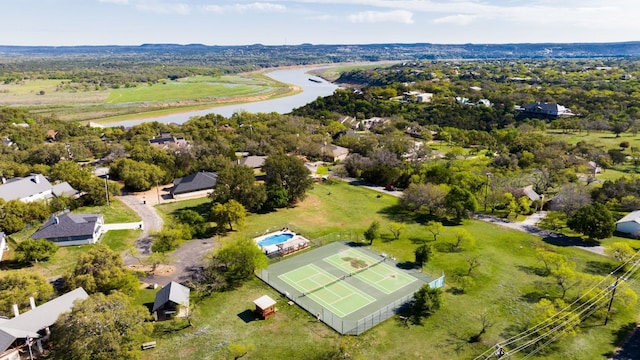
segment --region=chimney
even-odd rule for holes
[[[13,307],[14,317],[20,316],[19,315],[19,311],[18,306],[17,304],[13,304],[13,305],[12,309]]]
[[[39,176],[38,175],[34,175],[33,181],[37,184],[41,183],[40,182]]]
[[[59,219],[56,215],[54,218],[54,224],[59,224]]]
[[[36,307],[35,301],[34,297],[29,297],[29,298],[31,309],[35,309]]]
[[[2,183],[2,184],[6,184],[6,180],[7,181],[5,177],[3,175],[1,179]]]

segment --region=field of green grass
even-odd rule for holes
[[[433,276],[445,273],[447,283],[444,295],[444,306],[420,325],[405,326],[396,318],[389,319],[358,337],[341,337],[295,305],[288,305],[285,299],[267,285],[256,279],[233,291],[214,294],[194,304],[193,327],[170,333],[154,334],[159,347],[144,353],[144,359],[229,359],[229,344],[253,345],[247,356],[252,359],[296,358],[313,359],[326,359],[327,351],[342,348],[354,359],[469,359],[490,348],[497,342],[516,334],[524,328],[534,303],[543,297],[560,295],[560,289],[552,279],[538,275],[543,265],[535,257],[536,250],[542,248],[563,254],[578,265],[577,271],[604,275],[613,267],[611,259],[571,247],[559,247],[548,244],[536,237],[483,222],[468,220],[461,225],[447,224],[433,245],[436,251],[423,270]],[[249,215],[245,227],[220,239],[223,243],[241,237],[251,236],[288,225],[310,239],[341,230],[352,230],[362,233],[374,219],[381,222],[381,238],[374,242],[373,249],[396,257],[399,262],[413,262],[413,251],[422,241],[433,239],[421,220],[396,208],[397,199],[387,195],[342,183],[332,185],[317,184],[304,202],[293,208],[262,215]],[[578,336],[562,339],[540,358],[549,359],[588,359],[605,358],[621,340],[629,323],[636,322],[638,305],[631,309],[616,309],[618,313],[606,327],[600,325],[602,319],[582,324]],[[265,294],[277,300],[278,314],[268,321],[247,321],[253,306],[252,301]],[[457,229],[467,229],[477,241],[475,246],[460,252],[449,251]],[[473,273],[474,284],[460,294],[457,279],[467,271],[467,259],[477,256],[481,264]],[[205,209],[204,201],[191,201],[162,205],[160,211],[167,213],[186,207]],[[480,315],[487,312],[493,324],[477,344],[467,341],[481,329]],[[407,226],[398,240],[394,240],[387,226],[392,222],[404,222]],[[637,292],[640,288],[633,280],[629,282]]]
[[[640,146],[640,134],[635,136],[631,133],[623,133],[618,137],[610,131],[599,132],[593,131],[587,133],[586,131],[578,132],[571,132],[565,133],[560,130],[548,130],[544,133],[551,136],[555,139],[564,141],[569,144],[574,145],[581,141],[587,142],[590,144],[602,146],[608,149],[614,148],[619,149],[619,144],[624,141],[628,141],[631,147],[636,147]]]

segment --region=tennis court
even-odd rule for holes
[[[358,335],[395,314],[413,298],[413,294],[426,284],[436,288],[444,285],[444,277],[434,278],[406,264],[397,264],[393,259],[383,256],[358,243],[336,241],[324,246],[318,247],[296,255],[285,257],[259,272],[258,276],[284,296],[342,334]]]
[[[366,294],[349,284],[343,281],[344,277],[338,278],[312,264],[310,264],[278,276],[283,280],[301,292],[302,296],[306,296],[310,297],[319,304],[328,309],[338,316],[343,317],[375,301],[376,299]]]
[[[387,258],[381,256],[377,259],[369,256],[360,251],[352,249],[348,249],[337,254],[328,257],[323,260],[350,274],[367,283],[386,294],[391,294],[417,280],[416,278],[394,268],[386,264]]]

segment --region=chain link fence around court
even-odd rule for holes
[[[411,302],[414,294],[410,294],[396,300],[382,307],[370,314],[358,320],[347,320],[342,318],[316,303],[298,291],[294,290],[276,277],[272,279],[267,270],[261,270],[258,277],[282,294],[299,305],[301,307],[318,318],[341,334],[346,335],[359,335],[367,330],[392,317]],[[440,278],[433,280],[428,284],[432,287],[442,287],[444,284],[444,274]]]
[[[371,328],[395,315],[413,300],[413,294],[408,294],[389,303],[372,312],[368,315],[357,320],[353,320],[342,318],[323,307],[288,284],[279,279],[277,275],[271,276],[268,270],[263,269],[256,275],[266,283],[310,313],[343,335],[359,335]],[[358,243],[362,240],[360,235],[353,231],[341,231],[310,240],[314,248],[320,247],[336,241]],[[445,278],[444,273],[436,279],[416,270],[406,271],[424,283],[428,283],[430,287],[437,288],[443,287]],[[371,252],[370,250],[364,249],[360,249],[366,252]]]

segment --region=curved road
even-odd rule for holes
[[[159,215],[151,204],[146,204],[139,198],[133,195],[124,195],[117,198],[137,213],[142,219],[144,225],[143,228],[143,232],[135,243],[135,247],[141,255],[146,256],[151,254],[151,246],[152,240],[149,233],[161,231],[163,224],[163,220]],[[123,256],[126,265],[134,264],[138,262],[135,258],[125,253]]]

